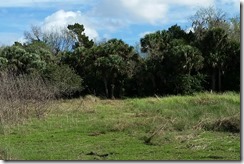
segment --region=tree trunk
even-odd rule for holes
[[[222,88],[222,84],[221,73],[221,69],[219,67],[218,72],[218,91],[221,92]]]
[[[107,79],[105,78],[103,78],[105,88],[105,92],[107,99],[109,97],[108,88]]]
[[[115,85],[113,84],[111,84],[111,98],[114,99],[115,99],[114,95],[114,91]]]
[[[153,87],[153,94],[155,94],[156,90],[156,84],[155,80],[154,75],[151,75],[151,80]]]
[[[212,91],[216,91],[216,73],[215,69],[213,69],[212,76],[212,85],[211,83],[212,87],[211,85]]]
[[[124,81],[122,81],[120,85],[120,87],[119,98],[122,98],[123,97],[125,92],[124,85]]]
[[[115,99],[114,95],[115,83],[115,78],[116,74],[114,73],[112,78],[111,81],[112,85],[111,83],[111,99]]]

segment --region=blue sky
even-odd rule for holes
[[[176,24],[180,25],[183,29],[187,30],[191,25],[189,18],[191,16],[201,7],[213,6],[226,12],[227,11],[229,18],[240,14],[240,1],[236,0],[17,0],[9,0],[3,1],[0,2],[0,45],[9,45],[16,41],[23,41],[23,32],[29,30],[31,25],[37,25],[47,30],[63,27],[77,22],[84,25],[86,29],[86,33],[90,38],[98,40],[115,38],[122,39],[127,43],[133,46],[139,42],[140,38],[147,33],[165,29]]]

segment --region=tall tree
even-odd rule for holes
[[[85,32],[85,30],[84,26],[77,23],[76,23],[72,25],[68,25],[68,29],[70,34],[72,35],[75,40],[74,44],[72,47],[72,51],[66,51],[61,54],[61,62],[67,64],[73,68],[76,72],[84,81],[84,86],[86,91],[89,90],[89,94],[93,85],[92,85],[95,80],[92,81],[88,79],[95,77],[93,71],[94,59],[94,53],[93,52],[95,48],[94,46],[94,42],[91,40],[89,40],[89,37],[85,35],[84,30]]]
[[[163,76],[164,72],[163,63],[165,57],[169,52],[171,48],[171,47],[170,43],[172,39],[171,34],[166,30],[162,30],[164,31],[158,31],[154,33],[148,34],[143,38],[141,38],[141,50],[142,52],[147,54],[146,57],[145,62],[144,73],[145,77],[144,79],[148,84],[147,83],[148,88],[151,88],[147,91],[152,92],[149,94],[155,94],[160,91],[159,90],[157,83],[162,83],[163,85],[166,81],[165,82],[165,77]]]
[[[84,30],[85,32],[85,29],[83,25],[76,23],[73,25],[68,25],[68,29],[72,32],[76,39],[76,42],[74,48],[80,47],[91,48],[94,44],[93,40],[89,40],[89,37],[85,35]]]
[[[5,47],[2,51],[1,56],[7,59],[8,67],[9,67],[19,74],[20,73],[30,73],[36,70],[41,71],[45,69],[48,62],[51,62],[51,54],[47,49],[43,49],[39,47],[31,48],[21,44],[22,43],[14,42],[16,43],[12,46]]]
[[[211,85],[211,89],[214,91],[219,90],[217,91],[221,91],[222,87],[222,81],[221,81],[225,65],[227,61],[226,62],[227,56],[227,51],[226,51],[229,46],[229,43],[228,36],[225,30],[221,28],[214,28],[210,30],[209,30],[204,36],[201,42],[201,50],[205,59],[205,65],[211,73],[211,80],[212,78]],[[216,89],[216,81],[218,81],[218,89]]]
[[[189,45],[184,45],[180,44],[175,46],[172,48],[172,54],[171,56],[175,58],[175,65],[178,65],[178,72],[182,72],[181,71],[185,74],[191,75],[192,73],[192,71],[196,71],[200,70],[203,66],[203,60],[204,60],[200,51],[195,47],[193,47]],[[172,60],[174,60],[173,58]]]
[[[241,39],[241,32],[240,21],[240,17],[239,15],[230,19],[229,31],[228,35],[229,34],[230,39],[235,41],[239,43],[240,43]]]
[[[39,42],[43,42],[49,46],[52,51],[52,53],[56,55],[60,52],[64,51],[68,51],[71,50],[73,45],[75,44],[76,40],[75,36],[66,28],[61,28],[46,30],[48,29],[45,30],[39,26],[31,26],[31,27],[30,31],[25,31],[24,34],[25,38],[27,41],[27,43]]]
[[[124,86],[125,78],[130,77],[132,76],[134,67],[135,67],[135,63],[137,58],[137,54],[134,53],[133,47],[129,46],[130,45],[124,43],[122,40],[112,39],[100,45],[97,54],[98,52],[98,56],[95,62],[95,66],[102,79],[104,83],[105,90],[106,96],[111,98],[114,99],[115,95],[115,90],[116,88],[118,93],[122,91]],[[110,97],[109,95],[109,90],[110,91]]]
[[[228,46],[226,51],[227,57],[224,69],[223,84],[223,89],[225,90],[236,91],[240,91],[240,87],[241,69],[240,65],[241,61],[240,48],[240,42],[239,42],[235,40],[231,40],[229,43],[229,46]]]
[[[215,7],[211,6],[210,7],[204,8],[200,8],[195,14],[195,15],[190,18],[192,22],[192,26],[196,35],[198,39],[201,39],[206,31],[210,30],[214,28],[219,28],[228,29],[228,27],[227,16],[225,12],[220,9],[215,9]]]
[[[174,25],[167,30],[159,31],[155,33],[149,34],[142,38],[141,41],[142,51],[148,53],[148,57],[146,59],[146,69],[148,80],[151,81],[151,85],[147,85],[152,88],[151,90],[153,94],[157,93],[162,94],[173,93],[173,89],[176,85],[180,86],[181,81],[177,80],[182,76],[186,76],[190,78],[195,75],[196,71],[202,68],[203,62],[203,58],[201,52],[197,48],[192,45],[191,40],[193,34],[188,34],[178,26]],[[190,89],[193,84],[189,83]],[[179,93],[177,90],[175,92]]]

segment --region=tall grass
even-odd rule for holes
[[[165,97],[158,99],[154,98],[138,99],[130,99],[127,103],[131,110],[141,115],[153,116],[153,117],[157,116],[161,120],[167,120],[169,125],[166,127],[171,127],[175,129],[180,131],[189,129],[200,128],[205,128],[209,130],[220,130],[240,132],[240,98],[239,94],[235,93],[214,94],[206,93],[199,93],[192,96],[177,96]],[[164,124],[165,122],[161,123]]]
[[[52,102],[52,109],[44,119],[35,119],[22,125],[11,127],[4,138],[0,136],[1,145],[0,150],[8,154],[3,159],[51,160],[157,160],[240,160],[240,154],[240,95],[236,93],[213,94],[207,93],[200,93],[193,96],[177,96],[137,99],[113,100],[104,100],[91,96],[87,96],[83,98],[60,100],[56,100]],[[49,108],[51,104],[46,104]]]

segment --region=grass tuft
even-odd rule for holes
[[[240,133],[240,115],[236,115],[236,116],[227,117],[215,120],[212,120],[208,122],[206,122],[201,125],[203,129],[207,130],[220,131],[225,132]]]

